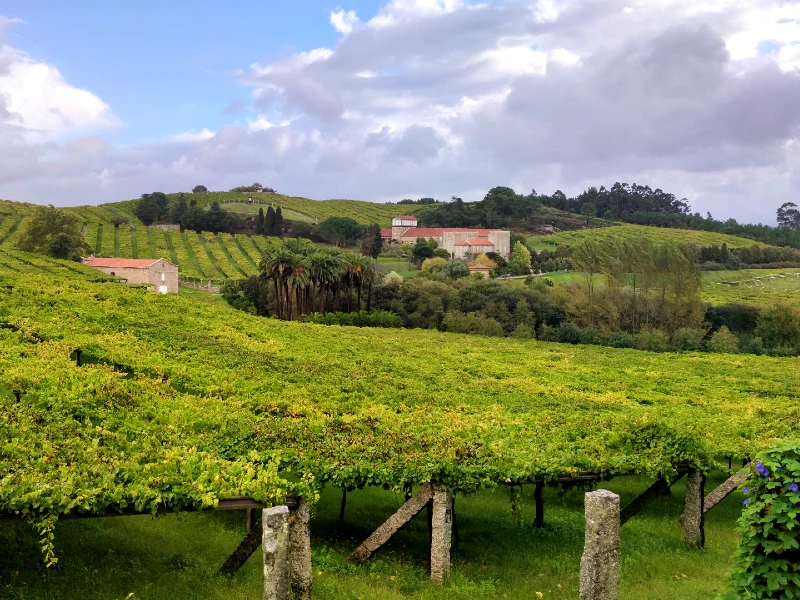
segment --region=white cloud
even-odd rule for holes
[[[19,132],[37,122],[49,134],[37,139],[16,133],[0,138],[0,196],[35,201],[57,187],[66,201],[110,200],[138,196],[143,189],[179,190],[201,183],[222,190],[254,179],[288,193],[323,198],[395,199],[418,196],[479,198],[483,190],[498,184],[522,190],[579,192],[587,186],[624,181],[650,184],[690,198],[698,212],[772,222],[777,205],[800,196],[800,43],[798,3],[772,0],[749,3],[738,0],[497,0],[483,4],[450,0],[392,0],[363,22],[352,12],[339,9],[329,15],[332,26],[343,35],[333,48],[308,49],[241,72],[238,77],[254,94],[232,125],[176,134],[152,143],[112,147],[83,129],[101,129],[115,123],[110,109],[88,91],[80,102],[65,94],[44,94],[54,82],[69,88],[54,66],[44,65],[43,84],[26,84],[24,94],[6,87],[0,103],[4,132]],[[67,118],[50,115],[47,103],[56,103]],[[14,49],[34,65],[42,64]]]
[[[360,22],[354,11],[349,11],[345,12],[342,8],[338,11],[330,13],[330,22],[336,31],[346,36],[350,34],[355,26],[360,23]]]

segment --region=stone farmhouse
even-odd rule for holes
[[[392,220],[392,228],[381,229],[381,234],[385,241],[394,241],[404,244],[414,244],[418,238],[434,239],[440,247],[450,252],[452,258],[461,259],[469,259],[488,252],[495,252],[508,260],[510,253],[510,232],[498,229],[446,228],[419,228],[417,218],[412,215],[397,215]]]
[[[179,279],[179,272],[178,267],[165,259],[135,259],[90,257],[81,259],[83,263],[110,275],[126,279],[128,283],[139,284],[148,284],[148,289],[164,294],[171,293],[178,293]]]

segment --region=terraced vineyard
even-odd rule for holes
[[[314,200],[277,194],[265,193],[209,192],[201,194],[186,194],[187,199],[194,200],[201,206],[206,206],[216,200],[228,210],[248,214],[257,214],[259,204],[266,210],[267,206],[281,207],[285,214],[285,218],[314,222],[319,222],[330,216],[338,216],[349,217],[365,225],[377,223],[384,227],[389,227],[393,216],[399,213],[408,214],[417,214],[426,208],[415,205],[402,205],[378,203],[350,200]],[[137,199],[108,204],[104,204],[99,207],[131,216]],[[246,205],[247,198],[252,198],[254,205]],[[168,194],[171,201],[180,194]]]

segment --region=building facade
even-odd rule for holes
[[[453,258],[466,260],[488,252],[495,252],[508,260],[510,253],[510,232],[498,229],[448,228],[423,228],[417,227],[418,221],[413,215],[400,215],[393,218],[391,228],[382,229],[382,237],[386,240],[394,240],[404,244],[414,244],[418,238],[433,239],[437,242],[439,247],[446,249]]]
[[[149,290],[157,291],[163,294],[170,293],[178,293],[179,279],[179,271],[178,267],[165,259],[134,259],[90,257],[81,259],[83,263],[110,275],[126,279],[128,283],[139,284],[147,284]]]

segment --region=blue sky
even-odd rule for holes
[[[225,110],[236,99],[248,101],[249,89],[242,87],[231,74],[255,62],[267,63],[277,58],[310,48],[334,45],[338,35],[328,22],[331,9],[357,10],[361,14],[374,14],[381,5],[376,1],[353,1],[342,5],[316,0],[305,0],[301,3],[272,1],[250,2],[187,1],[182,0],[123,2],[6,0],[0,10],[7,15],[22,19],[26,23],[14,28],[10,41],[38,59],[55,65],[72,85],[92,91],[112,107],[125,126],[107,136],[109,140],[125,143],[193,129],[215,129],[232,119]]]
[[[383,201],[422,197],[480,199],[490,187],[506,184],[520,192],[562,190],[568,194],[618,181],[651,185],[687,198],[696,212],[773,224],[776,208],[786,201],[800,202],[800,2],[719,0],[352,0],[348,2],[135,2],[6,0],[0,7],[0,198],[71,205],[135,198],[144,192],[189,190],[198,183],[217,191],[256,181],[291,195]]]

